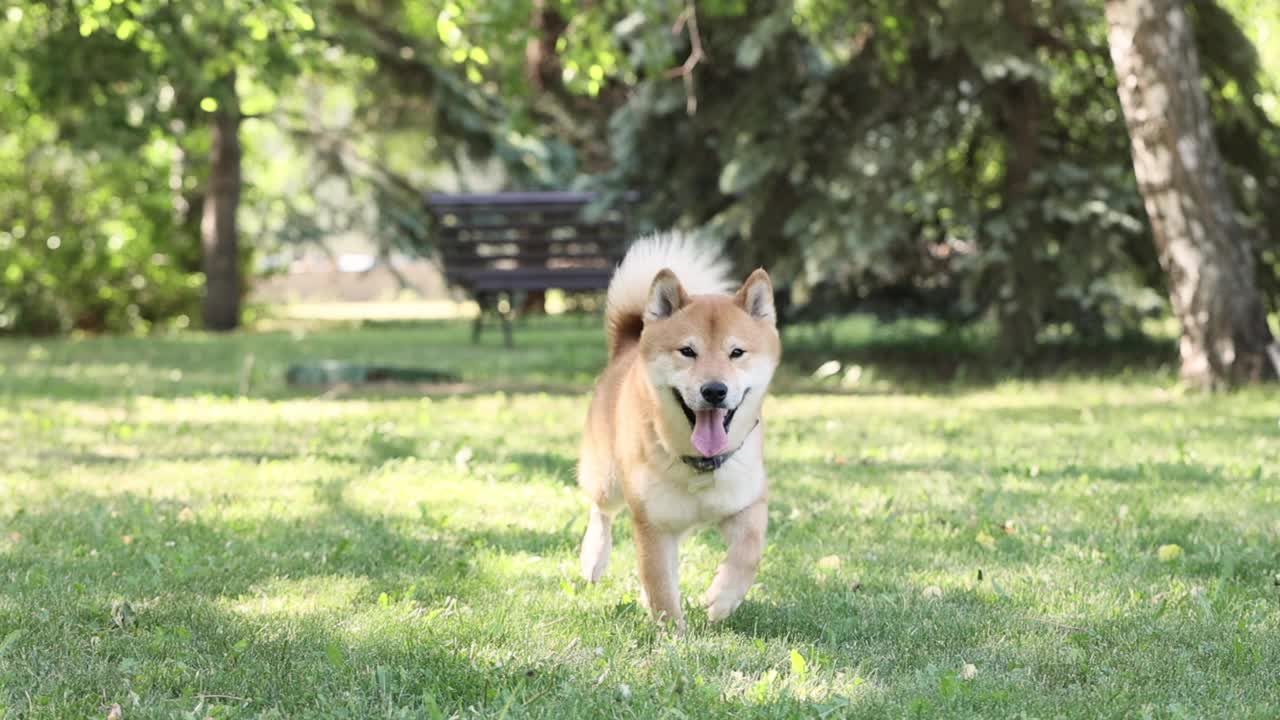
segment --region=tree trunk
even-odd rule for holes
[[[1040,160],[1040,133],[1044,115],[1044,100],[1038,80],[1032,76],[1008,79],[998,85],[995,97],[997,115],[1005,140],[1007,159],[1002,189],[1002,212],[1008,220],[1013,235],[1007,242],[1000,298],[997,304],[1000,352],[1006,357],[1020,363],[1034,355],[1044,316],[1044,282],[1037,268],[1036,247],[1043,243],[1044,230],[1037,196],[1033,193],[1032,176]],[[1032,55],[1035,25],[1029,0],[1004,0],[1003,9],[1006,17],[1025,43],[1027,53]]]
[[[1253,253],[1244,227],[1238,220],[1215,139],[1192,30],[1181,0],[1107,0],[1110,51],[1117,71],[1119,94],[1130,135],[1135,173],[1149,218],[1160,263],[1166,275],[1172,307],[1182,326],[1180,349],[1183,379],[1193,385],[1210,389],[1275,378],[1280,370],[1280,349],[1274,343],[1256,281]]]
[[[241,117],[235,91],[235,71],[222,78],[218,109],[212,113],[210,165],[201,225],[203,264],[206,285],[203,311],[206,330],[229,331],[238,327],[240,320],[240,305],[242,289],[236,218],[242,187],[241,164],[242,150],[238,135]]]
[[[1043,104],[1039,86],[1035,78],[1024,78],[1004,85],[1001,99],[1008,155],[1003,190],[1003,212],[1010,222],[1012,237],[1007,241],[1001,297],[998,307],[999,345],[1003,354],[1016,361],[1026,360],[1034,354],[1044,315],[1044,281],[1037,267],[1036,246],[1042,243],[1044,230],[1037,196],[1032,192],[1031,179],[1039,159],[1039,136]]]

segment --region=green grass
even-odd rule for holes
[[[554,320],[523,328],[516,352],[468,345],[465,324],[445,323],[269,335],[2,342],[0,350],[0,718],[100,718],[117,702],[126,718],[217,717],[867,717],[1276,717],[1280,652],[1280,393],[1268,389],[1211,398],[1181,394],[1159,365],[1115,379],[984,380],[933,385],[894,378],[909,341],[887,355],[863,332],[826,345],[805,327],[789,332],[795,351],[770,406],[771,529],[759,583],[729,622],[712,627],[696,609],[686,638],[661,636],[639,610],[629,524],[620,524],[613,567],[603,584],[589,588],[576,577],[576,544],[586,519],[572,479],[586,384],[603,358],[596,321]],[[443,392],[346,391],[320,396],[280,386],[284,365],[304,356],[367,360],[457,369],[469,384]],[[709,531],[690,539],[683,554],[685,595],[697,595],[708,584],[724,545]],[[824,354],[867,366],[839,387],[807,379]],[[930,336],[927,353],[947,353],[946,342]]]

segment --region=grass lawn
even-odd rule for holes
[[[575,449],[589,381],[604,357],[596,321],[544,320],[519,331],[516,351],[469,346],[467,325],[458,322],[238,336],[2,342],[0,355],[0,718],[101,718],[117,703],[126,718],[281,717],[867,717],[1277,717],[1280,707],[1280,393],[1269,389],[1212,398],[1184,395],[1158,366],[1110,379],[990,380],[977,357],[950,363],[947,383],[928,383],[929,363],[957,349],[935,338],[914,382],[894,374],[914,360],[859,330],[789,332],[793,352],[768,407],[772,496],[769,544],[757,585],[731,620],[713,627],[694,609],[686,638],[658,634],[639,607],[629,523],[617,527],[614,563],[602,585],[587,587],[576,575],[576,546],[586,518],[574,485]],[[467,383],[444,390],[306,393],[281,387],[284,365],[307,356],[425,365],[460,371]],[[685,596],[697,596],[709,582],[724,545],[710,531],[690,539],[683,554]],[[808,379],[827,354],[847,361],[828,383]]]

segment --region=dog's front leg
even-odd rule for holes
[[[635,535],[640,579],[649,610],[656,621],[670,623],[678,630],[684,630],[685,622],[680,604],[678,572],[678,535],[655,527],[637,516],[635,526]]]
[[[704,597],[709,619],[714,622],[728,617],[741,603],[753,582],[763,553],[768,518],[766,501],[762,499],[722,521],[721,530],[728,546],[728,551]]]

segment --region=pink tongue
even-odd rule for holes
[[[724,424],[726,409],[712,409],[714,410],[696,411],[695,416],[695,423],[691,439],[694,448],[705,457],[709,457],[721,454],[727,449],[728,439]]]

